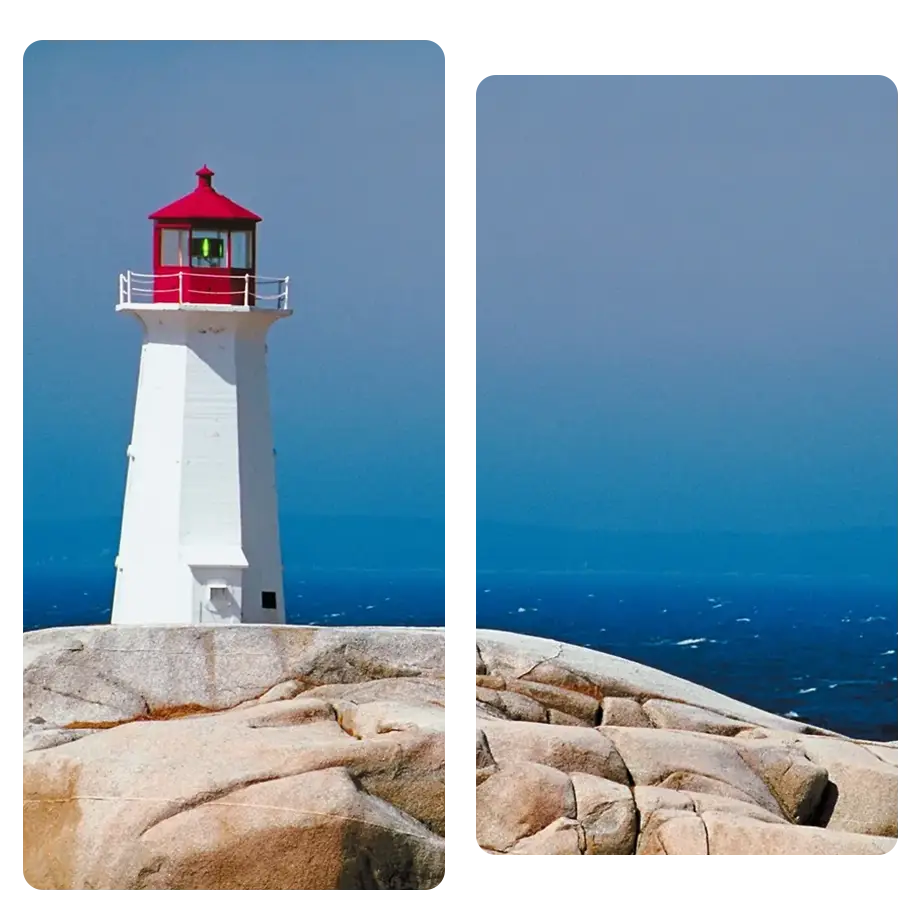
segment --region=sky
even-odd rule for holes
[[[571,528],[662,532],[839,530],[896,524],[896,190],[897,89],[884,77],[779,78],[491,77],[477,92],[477,486],[479,520]],[[150,212],[190,191],[203,161],[216,171],[215,188],[260,213],[259,273],[291,276],[295,315],[270,333],[270,375],[281,515],[443,520],[444,58],[431,43],[39,43],[30,46],[24,57],[24,440],[26,521],[120,515],[141,339],[138,325],[113,311],[119,271],[150,269]]]

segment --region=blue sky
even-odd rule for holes
[[[663,531],[784,531],[896,524],[896,168],[897,95],[886,78],[489,78],[477,93],[477,488],[480,519],[567,527]],[[149,212],[191,190],[202,161],[216,170],[215,187],[262,214],[259,271],[291,275],[296,314],[270,335],[270,368],[282,513],[439,518],[443,517],[443,55],[430,43],[43,43],[25,54],[24,450],[26,519],[120,514],[140,342],[137,325],[113,312],[117,274],[150,264]]]

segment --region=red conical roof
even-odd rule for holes
[[[262,221],[257,214],[237,204],[225,196],[212,189],[211,180],[214,174],[206,165],[197,171],[198,185],[194,191],[149,215],[150,219],[161,220],[210,220],[219,221],[240,220],[254,222]]]

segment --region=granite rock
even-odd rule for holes
[[[94,627],[48,630],[24,635],[24,875],[33,887],[47,889],[308,888],[432,888],[443,876],[444,836],[443,633],[439,630],[353,628],[335,629],[260,625],[203,627]]]

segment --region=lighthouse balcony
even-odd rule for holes
[[[278,311],[289,312],[289,277],[277,278],[244,273],[210,272],[197,272],[193,270],[184,270],[173,273],[144,274],[130,271],[120,274],[118,307],[125,309],[141,306],[149,308],[160,306],[165,309],[186,307],[208,309]]]

